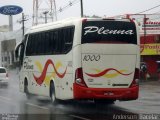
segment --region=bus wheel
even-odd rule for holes
[[[28,89],[28,83],[27,79],[25,79],[24,84],[24,91],[28,99],[32,98],[31,97],[31,96]]]
[[[93,101],[97,104],[104,104],[102,105],[107,104],[114,104],[115,100],[110,100],[100,99],[96,99]]]
[[[53,82],[51,82],[50,85],[50,95],[51,101],[53,104],[57,103],[57,100],[55,94],[55,87]]]

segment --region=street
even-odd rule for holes
[[[95,104],[91,101],[83,102],[85,101],[69,101],[61,102],[58,104],[52,105],[49,100],[40,96],[36,97],[35,96],[28,100],[25,94],[20,92],[19,91],[18,75],[17,72],[13,70],[9,72],[9,79],[10,77],[9,86],[6,88],[4,87],[0,89],[0,113],[3,114],[18,114],[20,119],[21,118],[26,120],[30,120],[32,118],[37,118],[37,116],[39,120],[43,119],[48,120],[64,120],[62,119],[69,120],[103,120],[114,119],[115,115],[119,114],[117,115],[123,114],[121,115],[126,115],[138,116],[142,114],[159,114],[160,112],[160,88],[159,90],[160,82],[158,81],[152,81],[144,82],[140,83],[140,92],[139,99],[134,101],[116,101],[115,104],[111,105],[97,105]],[[11,117],[13,116],[8,116]]]

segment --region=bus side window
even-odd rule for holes
[[[35,35],[31,35],[31,42],[29,50],[30,49],[31,49],[31,53],[29,54],[34,55],[35,55],[35,48],[37,47],[34,46],[35,44],[34,45],[35,41]]]
[[[70,27],[66,29],[64,34],[65,42],[64,53],[67,53],[71,50],[73,42],[74,31],[74,27]]]
[[[64,51],[65,45],[64,47],[65,41],[65,37],[64,32],[65,34],[65,28],[61,28],[59,31],[58,40],[59,54],[63,54],[64,52]]]
[[[58,30],[54,31],[54,48],[55,46],[54,51],[55,54],[59,54],[59,48],[58,41],[59,43],[58,39],[59,41],[58,36],[58,31],[56,31]]]
[[[41,41],[41,37],[42,39],[41,34],[42,33],[38,33],[37,36],[36,42],[37,52],[36,52],[39,56],[41,53],[41,46],[42,48]]]
[[[21,66],[23,64],[24,52],[25,47],[23,42],[21,45],[20,52],[20,56],[19,61],[20,59],[20,64]]]
[[[51,33],[52,32],[48,31],[45,33],[46,44],[45,42],[45,54],[50,55],[51,53],[51,47],[50,43]]]
[[[53,36],[51,31],[50,31],[46,34],[48,34],[48,38],[46,42],[47,42],[47,54],[50,54],[48,55],[53,54]]]
[[[32,41],[34,46],[33,50],[33,52],[34,50],[33,55],[37,55],[38,51],[37,46],[38,48],[38,43],[37,45],[38,39],[38,34],[36,32],[36,35],[35,33]]]
[[[30,34],[28,38],[28,41],[26,49],[26,56],[31,56],[36,55],[36,48],[37,50],[36,45],[36,34]]]
[[[63,28],[57,29],[50,31],[42,32],[31,34],[29,35],[28,40],[27,46],[26,49],[26,55],[28,56],[39,55],[43,55],[60,54],[64,54],[68,53],[71,49],[72,47],[74,31],[74,27],[67,27]]]
[[[46,43],[45,38],[45,32],[41,33],[41,49],[39,50],[41,50],[40,54],[43,55],[45,54],[45,43],[46,45],[45,41]]]
[[[49,48],[50,54],[54,54],[55,52],[55,46],[54,33],[53,31],[48,32],[50,33],[49,37],[50,35],[49,39],[48,43],[49,42],[48,50]]]
[[[31,44],[31,38],[30,37],[32,36],[29,35],[27,44],[26,51],[26,56],[29,56],[31,53],[31,48],[30,50]]]
[[[65,52],[65,48],[67,47],[65,47],[67,36],[67,28],[63,28],[62,33],[60,34],[62,34],[61,38],[62,50],[63,55]]]

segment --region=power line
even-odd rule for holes
[[[154,15],[155,14],[159,14],[160,12],[160,11],[156,11],[158,12],[152,13]]]
[[[60,9],[56,11],[56,13],[60,13],[64,11],[66,9],[70,7],[79,2],[79,0],[72,0],[74,1],[69,1],[69,3],[64,6],[59,8]]]
[[[160,18],[160,17],[155,17],[157,18],[148,19],[151,20],[159,20]],[[142,22],[144,21],[140,21],[138,22]]]
[[[132,15],[138,15],[138,14],[141,15],[141,13],[143,13],[152,10],[158,7],[160,7],[160,5],[158,5],[148,9],[131,15],[132,16]],[[160,13],[160,11],[158,11],[149,15],[155,15],[157,14]],[[144,17],[140,17],[135,19],[140,19]],[[143,15],[143,14],[142,15]]]
[[[160,5],[158,5],[156,6],[143,11],[137,13],[135,14],[139,14],[149,11],[158,7],[160,7]]]

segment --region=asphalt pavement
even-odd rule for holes
[[[146,114],[151,115],[157,115],[156,118],[157,120],[160,119],[160,81],[153,81],[141,82],[140,85],[140,91],[139,98],[138,100],[130,101],[116,101],[115,104],[111,105],[97,105],[92,102],[94,101],[67,101],[61,102],[57,104],[51,104],[50,100],[46,98],[38,96],[35,96],[30,99],[27,99],[25,94],[20,92],[19,91],[18,75],[16,70],[12,70],[9,74],[10,79],[9,84],[9,86],[7,87],[0,88],[0,118],[9,118],[29,120],[33,119],[44,120],[99,120],[109,120],[128,117],[132,118],[133,120],[135,119],[146,118],[142,115]]]

